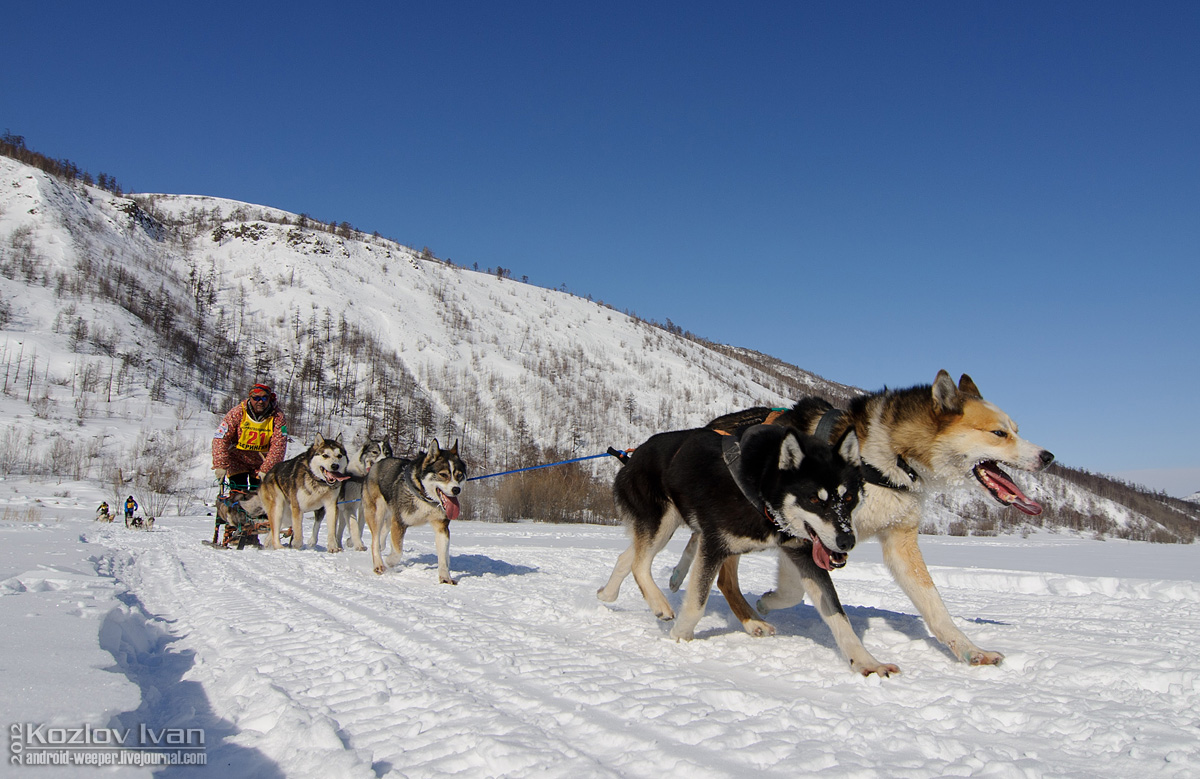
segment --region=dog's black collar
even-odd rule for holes
[[[863,460],[859,467],[865,482],[897,491],[910,491],[910,485],[896,484],[877,467]],[[907,474],[914,484],[919,480],[918,474],[902,456],[896,455],[896,465]]]

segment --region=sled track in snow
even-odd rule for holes
[[[696,777],[783,776],[826,769],[869,776],[944,774],[1039,775],[1046,754],[1053,754],[1055,776],[1093,776],[1099,759],[1117,776],[1145,776],[1146,755],[1155,754],[1163,775],[1196,776],[1190,752],[1172,747],[1180,733],[1196,734],[1200,676],[1183,657],[1200,639],[1200,624],[1191,615],[1196,583],[1113,584],[1096,578],[990,572],[934,568],[951,607],[981,642],[1009,653],[1001,668],[969,668],[953,661],[927,634],[881,566],[861,564],[838,584],[852,621],[875,656],[900,664],[904,674],[891,680],[863,679],[847,672],[821,622],[807,606],[771,615],[781,634],[758,640],[742,634],[717,593],[694,642],[675,644],[646,608],[631,581],[612,607],[593,597],[625,540],[616,528],[530,531],[468,523],[455,533],[450,558],[460,586],[437,585],[431,539],[416,529],[402,565],[376,577],[364,552],[217,550],[199,544],[203,529],[112,535],[122,546],[107,554],[112,571],[197,659],[187,678],[204,686],[214,713],[237,728],[230,741],[258,751],[289,775],[317,772],[327,776],[481,776],[644,777],[685,774]],[[772,583],[774,561],[761,555],[743,563],[746,591],[759,594]],[[1165,647],[1137,641],[1145,623],[1156,619]],[[669,549],[655,568],[659,576],[675,561]]]

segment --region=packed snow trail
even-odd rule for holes
[[[770,615],[780,634],[759,640],[744,634],[717,592],[693,643],[671,642],[630,581],[612,607],[593,596],[626,542],[621,528],[456,522],[452,530],[451,566],[459,586],[437,585],[432,533],[410,532],[404,562],[381,577],[371,573],[369,555],[357,552],[216,550],[200,543],[212,534],[209,518],[169,519],[149,533],[92,525],[82,537],[98,548],[97,567],[125,586],[138,607],[171,638],[153,664],[191,657],[177,681],[149,694],[162,700],[156,715],[211,728],[208,771],[225,775],[659,777],[795,776],[822,771],[855,776],[1200,776],[1200,678],[1194,648],[1200,644],[1200,584],[1190,580],[1149,581],[1029,571],[932,566],[950,610],[980,645],[1007,653],[1002,667],[971,668],[956,662],[929,633],[867,545],[835,579],[855,628],[877,658],[899,664],[903,675],[885,680],[857,677],[846,668],[822,622],[808,605]],[[773,585],[774,560],[761,554],[743,559],[742,585],[753,598]],[[684,541],[682,533],[655,563],[663,580]],[[187,706],[175,712],[168,700],[187,685]],[[985,547],[999,539],[966,539]]]

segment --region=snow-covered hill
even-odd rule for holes
[[[481,271],[457,267],[389,240],[274,209],[210,197],[142,194],[132,199],[56,177],[0,156],[0,357],[6,375],[0,402],[8,422],[0,438],[0,472],[89,479],[119,492],[136,487],[165,512],[206,496],[208,438],[218,416],[256,380],[272,383],[285,404],[297,448],[319,433],[352,442],[386,436],[401,452],[456,439],[476,475],[634,446],[655,432],[703,424],[715,416],[750,405],[780,406],[813,392],[842,401],[858,391],[749,350],[702,342],[583,297],[518,282],[504,269]],[[1069,507],[1075,529],[1151,538],[1161,523],[1049,474],[1020,477],[1032,498]],[[1006,516],[966,495],[931,511],[925,529],[943,532],[1002,529]],[[491,482],[478,482],[476,516],[497,518]],[[587,464],[602,492],[615,463],[599,460]]]
[[[456,521],[450,556],[458,587],[435,584],[431,533],[415,530],[401,566],[375,577],[367,554],[212,550],[207,448],[217,415],[256,378],[273,382],[287,402],[297,447],[315,434],[386,435],[400,448],[456,437],[477,473],[637,443],[657,430],[702,423],[714,415],[757,402],[775,405],[812,391],[842,399],[855,392],[751,351],[697,342],[584,298],[446,264],[381,238],[318,225],[275,210],[208,198],[163,195],[132,200],[55,179],[0,156],[0,623],[0,693],[12,724],[158,735],[202,732],[205,767],[177,766],[153,773],[227,777],[402,776],[738,777],[746,775],[1196,777],[1197,547],[1097,540],[1023,527],[1030,537],[928,539],[921,544],[951,612],[984,645],[1008,655],[1001,667],[965,667],[936,643],[885,570],[877,543],[862,544],[835,578],[855,629],[876,656],[902,666],[900,677],[863,679],[847,671],[823,622],[805,605],[772,614],[779,635],[759,640],[744,634],[717,593],[691,644],[672,643],[631,583],[611,606],[594,599],[626,540],[621,527]],[[1022,477],[1023,487],[1083,534],[1170,532],[1149,505],[1192,523],[1194,512],[1142,495],[1147,509],[1083,473]],[[930,504],[925,529],[979,535],[1013,530],[968,495]],[[159,521],[150,533],[90,521],[96,503],[133,492]],[[742,586],[752,597],[774,586],[774,558],[751,554],[742,562]],[[463,519],[495,518],[492,480],[470,484]],[[662,581],[685,541],[680,533],[653,571]],[[590,465],[603,483],[617,465],[607,457]],[[151,768],[109,768],[119,776],[150,776]],[[128,761],[148,753],[124,748],[106,753]],[[88,765],[53,775],[93,776]]]

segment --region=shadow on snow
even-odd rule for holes
[[[107,615],[100,629],[100,646],[114,656],[116,667],[112,670],[121,672],[141,689],[141,703],[137,709],[115,715],[108,726],[122,730],[129,729],[136,735],[144,727],[162,737],[165,728],[203,729],[205,766],[183,765],[157,767],[152,775],[167,779],[210,774],[231,777],[282,778],[285,774],[278,765],[260,751],[235,744],[232,739],[239,731],[234,724],[216,715],[201,684],[183,679],[195,662],[195,652],[188,650],[177,651],[170,646],[179,639],[166,633],[147,618],[139,600],[128,594],[118,597],[131,609],[128,613],[115,609]]]

